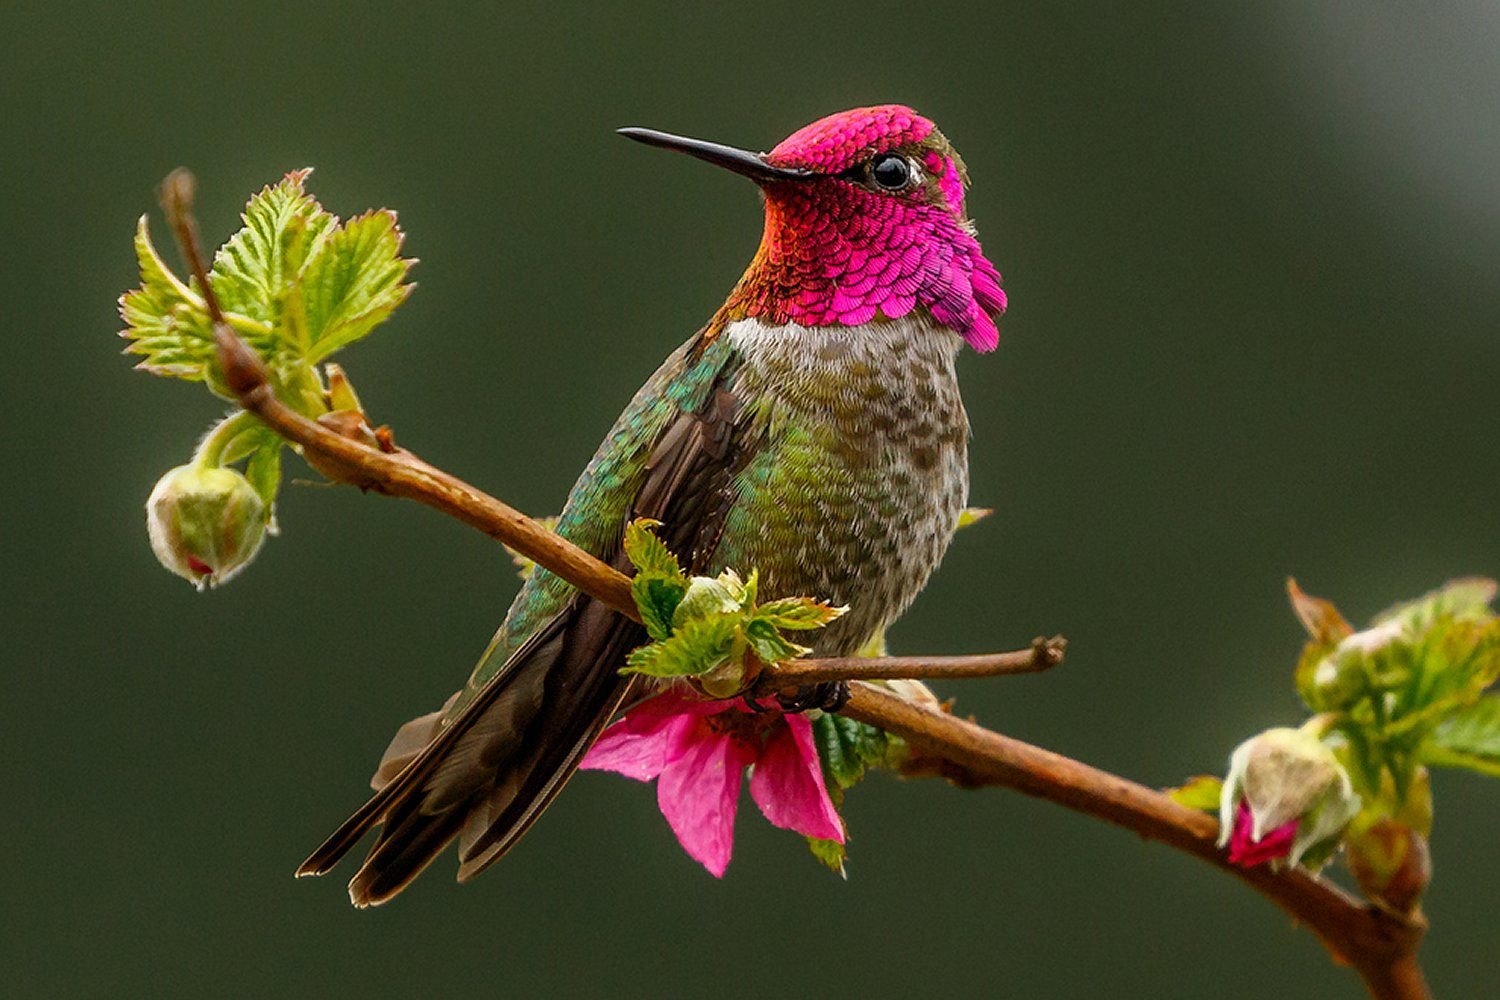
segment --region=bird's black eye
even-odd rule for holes
[[[892,191],[899,191],[907,186],[911,178],[911,168],[907,158],[897,154],[884,154],[871,161],[869,169],[872,180],[881,188]]]

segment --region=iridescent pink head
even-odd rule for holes
[[[930,120],[901,105],[885,105],[837,113],[798,130],[765,155],[639,129],[621,130],[631,138],[693,154],[756,179],[765,193],[766,226],[759,250],[725,307],[731,319],[748,315],[774,324],[795,323],[808,326],[857,325],[900,318],[920,308],[980,351],[994,350],[999,340],[995,321],[1007,306],[998,271],[984,255],[963,205],[968,176],[958,154]]]

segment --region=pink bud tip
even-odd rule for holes
[[[1251,868],[1289,855],[1296,836],[1300,820],[1294,819],[1268,832],[1258,841],[1253,839],[1253,817],[1248,803],[1241,799],[1235,814],[1229,847],[1229,861],[1241,867]]]

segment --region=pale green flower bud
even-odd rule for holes
[[[695,678],[702,691],[713,698],[730,698],[740,693],[746,689],[746,669],[743,660],[731,660]]]
[[[683,622],[693,619],[709,617],[716,614],[732,613],[741,609],[745,593],[744,585],[738,576],[731,571],[727,571],[716,578],[698,576],[691,578],[689,585],[673,614],[673,624],[680,627]]]
[[[1349,868],[1360,887],[1370,899],[1379,901],[1405,914],[1415,909],[1431,878],[1431,857],[1426,837],[1390,817],[1361,815],[1351,826],[1347,841],[1347,859]]]
[[[1370,660],[1402,636],[1404,627],[1397,620],[1388,622],[1347,636],[1314,668],[1311,680],[1311,700],[1316,709],[1323,711],[1339,711],[1345,709],[1367,693],[1372,675]]]
[[[1316,720],[1301,729],[1273,728],[1247,740],[1233,752],[1220,799],[1220,846],[1231,845],[1231,860],[1248,866],[1270,860],[1278,864],[1295,865],[1306,858],[1312,865],[1326,861],[1361,804],[1348,775],[1336,756],[1318,737]]]
[[[147,525],[152,549],[163,566],[202,589],[223,583],[253,559],[263,541],[267,523],[265,504],[249,481],[235,469],[184,465],[167,472],[157,483],[147,501]]]

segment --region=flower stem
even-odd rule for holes
[[[223,419],[210,430],[197,445],[191,464],[201,468],[215,468],[224,465],[223,457],[226,449],[231,442],[240,435],[260,425],[261,421],[251,412],[241,409]]]

